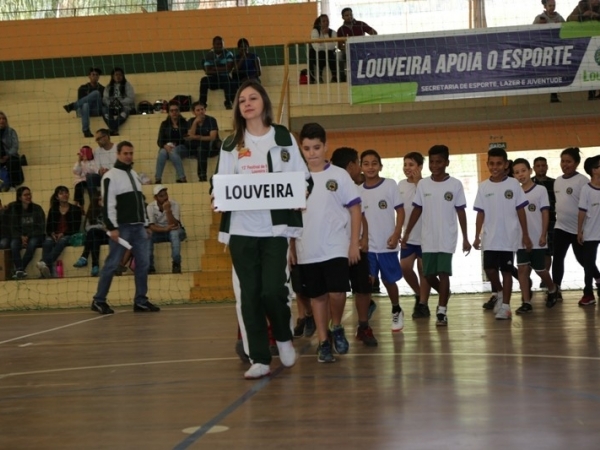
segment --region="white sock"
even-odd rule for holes
[[[437,308],[437,312],[442,314],[446,314],[447,311],[447,307],[445,306],[438,306]]]

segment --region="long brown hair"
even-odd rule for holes
[[[273,122],[273,111],[271,101],[265,89],[259,82],[254,79],[251,79],[244,82],[239,88],[234,99],[233,110],[233,122],[234,140],[237,146],[242,144],[244,140],[244,134],[246,127],[246,119],[242,116],[239,105],[239,94],[245,89],[250,87],[258,92],[262,99],[264,107],[263,106],[262,119],[263,125],[269,127]]]

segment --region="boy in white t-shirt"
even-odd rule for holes
[[[341,321],[349,287],[349,265],[357,263],[360,257],[359,240],[361,217],[361,200],[356,186],[347,171],[332,165],[327,161],[326,131],[317,122],[304,125],[300,133],[300,147],[306,161],[314,183],[312,191],[307,200],[306,208],[303,212],[303,230],[300,238],[290,240],[290,253],[289,257],[291,265],[298,264],[305,294],[310,298],[319,340],[318,355],[318,362],[335,362],[328,337],[328,318],[331,311],[331,332],[334,350],[340,355],[348,352],[349,346]]]
[[[511,319],[510,300],[512,288],[512,273],[514,254],[518,249],[522,241],[523,246],[527,251],[531,250],[532,245],[527,226],[526,214],[524,209],[528,202],[518,181],[506,175],[508,160],[506,151],[501,148],[493,148],[488,151],[487,167],[490,172],[490,178],[479,185],[474,207],[477,212],[475,238],[473,247],[479,250],[483,248],[483,267],[492,285],[502,286],[502,290],[498,295],[494,310],[496,319],[502,320]],[[502,282],[500,282],[499,272],[502,272]]]
[[[392,304],[392,321],[391,328],[392,332],[402,331],[404,324],[403,312],[399,302],[399,291],[396,283],[403,277],[398,257],[400,238],[405,215],[402,201],[396,182],[391,179],[382,178],[379,174],[383,167],[378,153],[374,150],[367,150],[361,153],[361,167],[366,180],[360,187],[360,194],[363,205],[365,216],[369,225],[368,229],[369,247],[368,256],[371,276],[374,280],[381,272],[381,278]]]
[[[471,251],[471,246],[468,239],[465,209],[466,201],[463,186],[459,180],[448,175],[445,171],[449,164],[449,148],[444,145],[435,145],[429,151],[429,168],[431,172],[431,177],[421,180],[418,185],[413,202],[414,208],[401,241],[403,248],[407,248],[407,243],[411,241],[411,234],[418,221],[422,216],[421,241],[423,268],[423,273],[432,288],[438,292],[439,296],[438,305],[436,313],[436,326],[447,326],[447,308],[450,292],[450,277],[452,273],[452,256],[456,249],[458,232],[457,216],[463,238],[462,249],[467,254]]]
[[[597,250],[600,243],[600,155],[585,159],[584,170],[591,178],[590,182],[582,187],[579,201],[578,228],[578,241],[583,247],[583,253],[584,269],[586,277],[594,279],[598,290],[598,295],[600,298],[600,273],[597,267],[596,262]],[[583,297],[579,302],[579,306],[590,306],[596,304],[596,300],[593,294],[589,295]]]
[[[517,264],[523,303],[516,311],[517,314],[530,313],[533,309],[531,302],[530,279],[531,269],[535,270],[548,290],[546,305],[549,309],[554,306],[558,299],[558,290],[554,283],[546,266],[547,240],[551,208],[548,193],[545,187],[534,183],[531,177],[532,169],[529,162],[523,158],[517,158],[513,164],[514,178],[520,182],[526,198],[529,203],[526,209],[527,223],[530,238],[532,242],[532,249],[528,252],[521,243],[517,252]]]

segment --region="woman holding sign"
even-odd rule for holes
[[[290,368],[295,362],[296,355],[292,342],[291,315],[286,284],[288,278],[287,267],[288,238],[301,236],[302,220],[300,210],[240,210],[223,212],[218,241],[229,245],[233,264],[233,281],[236,294],[238,319],[247,352],[253,365],[243,375],[248,379],[257,379],[270,374],[271,354],[269,348],[267,318],[271,324],[273,335],[276,340],[282,364]],[[280,172],[302,172],[311,187],[312,179],[294,138],[284,126],[273,124],[272,104],[265,90],[257,80],[248,80],[241,85],[234,101],[233,135],[229,136],[222,145],[217,170],[218,175],[239,175],[242,182],[249,184],[255,174],[257,183],[261,184],[262,174]]]

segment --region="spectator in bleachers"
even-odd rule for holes
[[[170,102],[168,106],[168,117],[161,123],[158,135],[157,143],[159,147],[158,155],[156,164],[155,183],[160,184],[167,159],[171,161],[176,171],[176,179],[177,183],[186,183],[187,181],[183,168],[182,157],[190,156],[190,150],[186,145],[185,139],[188,134],[188,123],[185,118],[181,115],[178,102]]]
[[[94,159],[92,147],[86,146],[82,146],[78,153],[78,159],[73,168],[73,172],[76,177],[74,184],[74,198],[75,204],[83,209],[85,203],[84,194],[87,189],[87,175],[94,175],[98,173],[98,168]]]
[[[151,203],[147,206],[147,213],[149,220],[149,228],[152,232],[151,239],[149,239],[149,254],[150,262],[149,273],[155,273],[156,271],[154,264],[154,244],[162,242],[171,242],[172,273],[177,274],[181,273],[181,242],[185,240],[187,236],[184,228],[181,223],[180,217],[180,207],[177,202],[169,198],[166,187],[162,185],[158,185],[154,187],[153,192],[155,201]]]
[[[309,68],[310,82],[315,84],[317,76],[317,60],[318,62],[318,76],[321,83],[323,82],[322,74],[326,69],[328,65],[332,75],[331,82],[337,82],[337,72],[336,49],[337,44],[334,41],[329,43],[312,43],[309,49]],[[326,14],[322,14],[315,20],[311,35],[311,39],[323,39],[336,38],[338,34],[329,27],[329,19]]]
[[[2,205],[0,200],[0,250],[4,250],[10,248],[10,240],[11,242],[10,233],[10,224],[9,222],[10,216],[8,212],[8,205]]]
[[[556,6],[556,0],[540,0],[544,8],[544,12],[536,16],[534,20],[533,24],[541,24],[562,23],[566,20],[555,10]],[[550,103],[559,103],[560,101],[557,93],[552,93],[550,97]]]
[[[50,200],[50,207],[48,214],[46,225],[46,236],[43,243],[42,260],[38,262],[37,266],[43,278],[51,278],[51,269],[65,248],[69,243],[71,236],[80,231],[82,218],[82,211],[80,207],[69,203],[70,192],[66,186],[57,186]]]
[[[198,161],[198,175],[200,183],[208,180],[208,157],[217,156],[220,150],[218,129],[218,125],[215,118],[206,114],[206,109],[203,104],[199,102],[195,102],[192,107],[195,117],[188,120],[189,131],[186,140],[192,153],[197,155]]]
[[[342,9],[341,13],[343,20],[343,24],[337,31],[337,37],[365,36],[365,34],[372,35],[377,35],[377,31],[364,22],[355,20],[353,16],[353,12],[351,8],[347,7]],[[346,67],[345,42],[339,42],[338,47],[341,51],[341,58],[343,61],[340,67],[340,81],[345,82],[346,80]]]
[[[33,257],[35,249],[41,246],[44,240],[45,234],[45,215],[43,209],[38,205],[32,202],[32,193],[28,187],[22,186],[16,190],[16,201],[11,203],[8,208],[11,240],[11,250],[13,263],[15,271],[13,279],[22,279],[28,276],[25,270],[27,266]],[[25,247],[25,253],[21,258],[21,250]]]
[[[230,74],[234,66],[234,60],[232,52],[224,48],[224,39],[218,35],[213,38],[213,47],[207,54],[204,61],[204,68],[206,76],[201,79],[200,84],[199,101],[207,107],[207,102],[208,90],[224,89],[225,99],[224,106],[231,111],[233,98],[236,92],[237,84],[231,79]]]
[[[119,135],[118,129],[127,119],[135,107],[135,95],[133,86],[127,81],[123,68],[115,67],[111,73],[111,79],[104,91],[103,98],[103,118],[110,131],[111,136]]]
[[[594,20],[600,20],[600,0],[581,0],[572,12],[567,18],[567,21],[575,21],[582,22]],[[596,100],[600,99],[600,96],[596,96],[596,90],[590,90],[588,93],[588,100]]]
[[[256,54],[249,51],[250,46],[249,41],[245,38],[240,38],[237,43],[238,52],[235,57],[234,65],[231,74],[233,80],[236,84],[235,85],[236,90],[239,85],[244,81],[251,79],[254,79],[260,82],[261,70],[260,58]]]
[[[0,167],[6,167],[10,181],[8,184],[4,183],[0,188],[3,191],[8,191],[11,187],[15,187],[23,183],[23,173],[21,167],[19,153],[19,141],[17,133],[14,129],[9,126],[8,119],[5,113],[0,110]]]
[[[84,137],[89,138],[94,137],[90,130],[90,116],[99,116],[102,112],[102,101],[105,87],[99,83],[99,78],[102,73],[100,68],[90,67],[88,76],[89,82],[78,87],[78,100],[63,106],[67,113],[77,110],[81,118],[82,128]]]
[[[117,158],[117,145],[111,142],[110,135],[110,131],[107,129],[100,129],[96,131],[95,140],[99,146],[93,151],[93,156],[97,169],[97,173],[87,173],[86,178],[88,192],[91,198],[98,193],[102,176],[113,167]]]
[[[108,238],[102,216],[102,203],[100,195],[96,195],[91,199],[90,206],[85,217],[85,225],[86,235],[84,249],[80,257],[73,266],[77,268],[88,266],[88,257],[91,251],[92,263],[91,276],[96,277],[99,273],[99,264],[100,246],[108,244]]]

